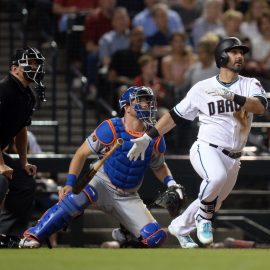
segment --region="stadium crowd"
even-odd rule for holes
[[[251,51],[246,57],[247,64],[241,74],[247,76],[255,76],[261,81],[265,89],[269,89],[270,51],[270,16],[269,1],[265,0],[140,0],[134,1],[112,0],[25,0],[37,13],[40,21],[41,35],[40,45],[55,39],[59,45],[66,50],[68,65],[78,70],[88,78],[86,98],[90,103],[99,98],[105,99],[117,112],[118,108],[118,98],[126,88],[132,85],[143,86],[150,86],[158,97],[159,117],[187,94],[188,89],[199,81],[217,74],[217,70],[213,56],[214,49],[219,40],[231,36],[238,37],[243,43],[251,47]],[[183,152],[191,146],[192,137],[187,131],[181,141]]]
[[[213,55],[214,49],[219,40],[231,36],[239,38],[243,44],[251,48],[250,52],[246,57],[246,65],[241,75],[259,78],[267,92],[270,85],[270,1],[266,0],[140,0],[133,1],[114,0],[25,0],[19,2],[29,10],[29,19],[36,18],[39,36],[36,46],[41,50],[52,41],[56,41],[59,47],[65,51],[68,85],[75,88],[81,85],[77,74],[84,75],[87,79],[85,98],[92,106],[97,99],[105,100],[114,111],[118,111],[118,100],[122,93],[131,85],[139,86],[143,85],[151,87],[157,96],[159,109],[158,118],[185,96],[189,88],[199,81],[217,74],[217,70]],[[181,149],[180,153],[186,153],[194,139],[197,129],[197,124],[186,123],[185,131],[177,134],[182,138],[177,140],[176,148]]]

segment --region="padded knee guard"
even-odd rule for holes
[[[167,235],[166,233],[160,226],[157,222],[153,222],[155,223],[150,223],[148,224],[140,230],[140,232],[142,239],[143,244],[150,248],[153,248],[161,246],[167,237]]]
[[[58,231],[68,224],[70,221],[83,213],[85,208],[86,208],[92,203],[96,201],[98,197],[95,189],[91,186],[87,185],[83,191],[77,195],[72,192],[66,195],[63,199],[46,211],[46,212],[41,218],[35,226],[30,228],[24,232],[24,237],[31,236],[35,238],[40,242],[47,238],[52,234]]]

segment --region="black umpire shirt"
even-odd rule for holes
[[[9,74],[6,78],[0,81],[0,145],[2,150],[8,145],[19,132],[23,128],[31,124],[31,116],[34,110],[35,102],[35,97],[30,87],[24,87],[19,80],[14,77],[13,75]]]

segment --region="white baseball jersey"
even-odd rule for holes
[[[190,158],[192,166],[202,179],[198,196],[181,215],[173,220],[171,224],[174,231],[179,235],[187,235],[196,228],[195,220],[195,216],[199,215],[204,218],[211,219],[214,212],[219,210],[223,202],[230,193],[236,182],[240,166],[240,157],[236,158],[232,158],[222,152],[220,147],[233,152],[239,152],[245,146],[252,122],[253,114],[247,112],[234,102],[227,100],[220,96],[211,96],[205,91],[220,88],[224,88],[237,94],[243,96],[258,96],[262,97],[267,101],[264,90],[258,80],[241,76],[235,81],[230,84],[223,84],[216,76],[199,82],[191,88],[186,97],[178,104],[173,108],[176,114],[186,119],[193,120],[197,115],[201,124],[197,140],[190,149]],[[214,211],[206,212],[202,210],[205,205],[201,202],[206,202],[214,207]],[[220,148],[210,147],[210,143],[217,145]]]
[[[174,110],[177,115],[189,120],[194,120],[195,116],[199,116],[200,126],[198,135],[198,139],[210,143],[215,144],[230,151],[237,152],[241,151],[245,145],[250,131],[253,114],[247,112],[234,102],[227,100],[220,96],[212,96],[206,93],[206,90],[218,88],[224,88],[239,95],[248,97],[255,96],[263,97],[267,101],[265,91],[257,79],[240,76],[235,81],[230,84],[225,84],[218,80],[218,76],[215,76],[199,82],[192,87],[184,99],[174,107]]]

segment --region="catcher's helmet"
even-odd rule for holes
[[[247,46],[243,45],[241,41],[238,38],[234,37],[230,37],[220,41],[215,50],[215,56],[216,66],[219,68],[226,65],[228,63],[229,57],[227,53],[228,52],[233,49],[241,49],[245,55],[248,51],[249,53],[249,49]]]
[[[35,48],[30,47],[26,47],[21,49],[16,50],[16,51],[12,59],[11,65],[16,65],[22,68],[24,78],[28,81],[36,83],[39,86],[43,86],[42,80],[45,74],[45,72],[44,63],[45,59],[41,53]]]
[[[121,118],[124,114],[124,106],[129,105],[133,106],[133,107],[137,114],[138,119],[142,120],[148,124],[153,124],[157,110],[156,98],[155,97],[153,92],[151,88],[143,86],[139,87],[135,87],[133,86],[129,88],[122,94],[122,95],[119,100],[120,112],[120,114]],[[147,102],[149,102],[148,107],[149,108],[143,108],[140,104],[141,97],[142,98],[146,98]]]

